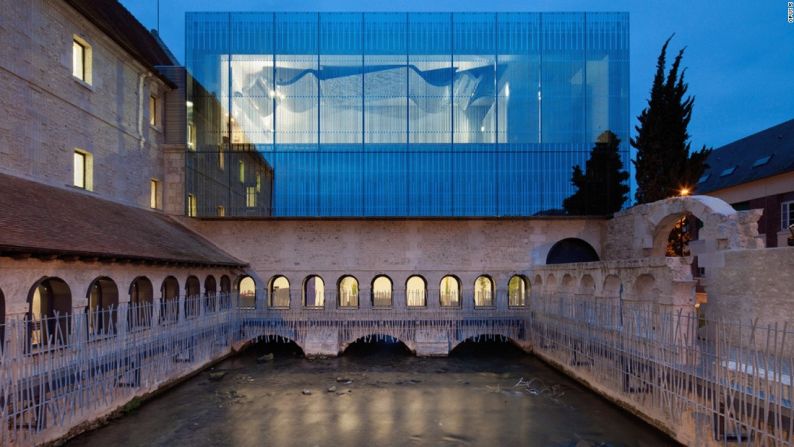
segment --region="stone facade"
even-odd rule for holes
[[[93,159],[93,194],[127,204],[148,208],[150,204],[150,179],[163,180],[163,119],[155,127],[149,124],[149,95],[161,98],[169,87],[84,17],[61,0],[31,0],[20,2],[3,2],[3,24],[0,30],[0,86],[0,115],[0,171],[61,187],[73,187],[73,153],[76,148],[90,153]],[[72,76],[72,48],[74,35],[91,46],[91,84]],[[162,110],[162,100],[158,106]]]
[[[186,224],[237,258],[249,263],[251,274],[256,279],[258,298],[263,307],[267,301],[266,296],[269,280],[278,275],[286,276],[290,283],[291,308],[298,309],[302,306],[303,282],[309,275],[320,275],[325,282],[326,307],[337,307],[333,299],[338,280],[345,275],[353,275],[359,282],[360,307],[369,307],[372,280],[379,275],[387,275],[393,283],[394,308],[405,308],[405,284],[410,275],[421,275],[427,282],[427,307],[438,308],[439,284],[444,275],[454,275],[460,280],[463,309],[473,308],[473,292],[475,279],[482,274],[493,278],[496,289],[496,308],[507,308],[507,284],[512,274],[528,275],[534,266],[545,264],[546,256],[553,245],[561,239],[573,237],[586,241],[600,253],[606,220],[570,219],[496,219],[378,220],[184,220]]]

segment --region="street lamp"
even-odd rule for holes
[[[679,191],[679,196],[683,197],[688,196],[689,196],[691,192],[689,188],[685,187],[682,187]]]

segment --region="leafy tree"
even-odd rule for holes
[[[637,157],[635,161],[637,188],[635,197],[638,203],[647,203],[677,195],[682,188],[692,189],[707,167],[705,161],[711,149],[704,147],[696,152],[690,153],[690,143],[687,128],[691,118],[695,98],[687,95],[688,84],[684,82],[685,69],[679,70],[685,47],[679,51],[665,78],[666,52],[672,35],[663,45],[657,61],[657,69],[647,106],[638,117],[639,123],[635,128],[637,137],[631,140],[631,145],[637,149]]]
[[[579,165],[574,166],[571,181],[578,189],[574,194],[564,200],[563,205],[568,214],[583,215],[602,215],[611,214],[621,209],[627,198],[629,188],[625,183],[629,176],[623,169],[623,165],[619,152],[620,139],[612,131],[605,131],[599,137],[586,163],[584,173]]]

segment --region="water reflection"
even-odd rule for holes
[[[192,447],[223,445],[248,446],[448,445],[629,446],[671,445],[668,439],[507,343],[463,343],[446,359],[421,359],[412,356],[400,342],[384,343],[353,343],[340,358],[309,361],[300,357],[300,349],[293,345],[259,345],[215,367],[228,373],[221,381],[211,381],[205,372],[110,425],[72,441],[69,445],[160,446],[188,445]],[[560,393],[534,393],[524,385],[515,386],[522,379],[555,386]]]

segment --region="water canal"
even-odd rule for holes
[[[381,445],[431,446],[652,446],[673,445],[673,441],[534,358],[505,343],[466,343],[447,358],[416,358],[399,343],[355,343],[340,358],[305,360],[293,345],[259,344],[217,365],[213,371],[226,373],[220,380],[206,371],[101,428],[70,441],[69,446],[111,445],[116,446],[365,446]],[[274,359],[262,355],[273,352]]]

